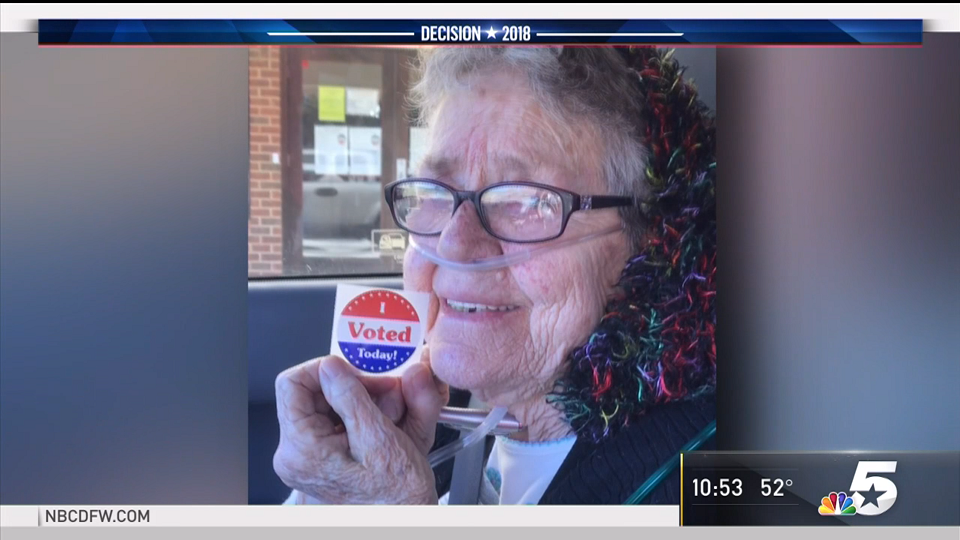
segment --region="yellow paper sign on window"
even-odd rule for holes
[[[324,86],[320,85],[318,89],[318,113],[320,121],[345,122],[346,118],[346,91],[345,87],[333,86]]]

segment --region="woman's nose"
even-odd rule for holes
[[[461,261],[492,256],[501,255],[502,251],[498,240],[492,236],[483,228],[478,212],[472,202],[466,200],[456,211],[450,221],[445,227],[440,235],[437,247],[437,253],[444,258]]]

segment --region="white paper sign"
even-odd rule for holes
[[[330,354],[339,356],[344,359],[359,373],[366,376],[399,376],[411,366],[419,362],[424,344],[430,297],[425,293],[339,284],[337,288]]]
[[[381,162],[382,132],[380,127],[349,127],[349,175],[381,176]]]
[[[348,142],[348,130],[346,126],[328,125],[315,125],[314,142],[314,170],[316,175],[347,175],[349,171]]]
[[[380,118],[379,89],[348,87],[346,89],[346,114],[349,115]]]

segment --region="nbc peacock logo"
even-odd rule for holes
[[[822,498],[819,510],[819,515],[852,515],[857,514],[857,509],[852,497],[848,497],[845,492],[831,492],[828,496]]]
[[[876,516],[888,511],[894,504],[897,498],[897,487],[893,481],[876,473],[896,473],[897,461],[859,461],[849,488],[850,496],[843,492],[831,492],[827,497],[823,497],[819,509],[819,515],[846,516],[844,515]]]

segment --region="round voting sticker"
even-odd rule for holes
[[[361,371],[369,373],[379,373],[395,370],[409,360],[423,340],[420,319],[414,307],[406,298],[392,291],[372,290],[360,294],[348,302],[340,314],[336,337],[339,346],[346,360]]]

